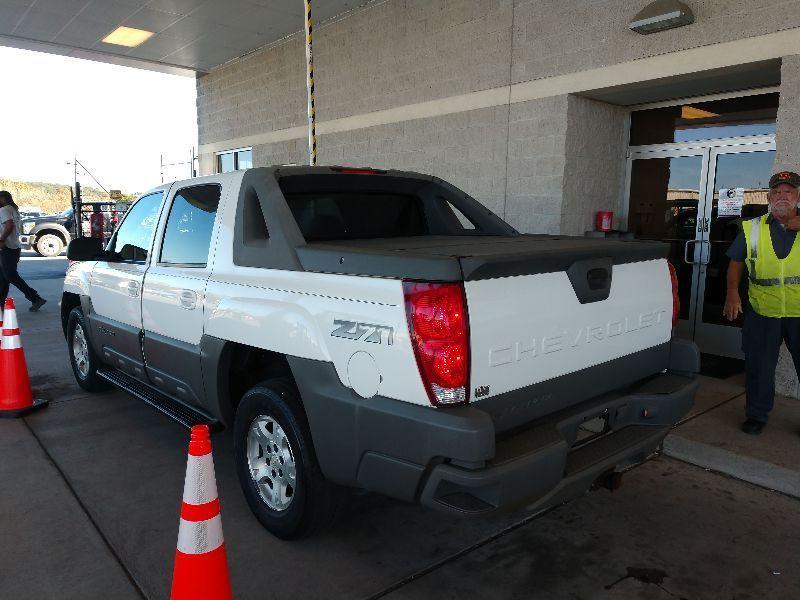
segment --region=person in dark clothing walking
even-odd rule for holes
[[[0,189],[0,308],[4,307],[11,283],[20,290],[31,303],[30,311],[36,312],[47,302],[39,294],[24,281],[18,273],[17,268],[21,254],[21,247],[19,242],[20,218],[16,205],[10,192]]]
[[[723,315],[732,322],[743,310],[738,287],[746,270],[748,279],[748,305],[745,309],[742,336],[742,349],[745,355],[746,387],[746,418],[741,428],[747,434],[760,434],[774,405],[776,367],[781,345],[784,341],[792,356],[796,371],[800,374],[800,243],[795,242],[799,228],[798,203],[800,199],[800,174],[783,170],[773,175],[769,182],[769,214],[742,222],[742,230],[727,251],[730,261],[727,274],[727,294]]]

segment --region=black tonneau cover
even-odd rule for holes
[[[610,258],[614,265],[666,258],[668,250],[667,244],[649,241],[534,235],[500,236],[470,236],[429,236],[339,241],[307,244],[296,248],[299,259],[305,271],[442,281],[466,281],[564,271],[577,261],[594,258]]]

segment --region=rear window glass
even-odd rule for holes
[[[286,194],[287,202],[306,240],[310,242],[315,241],[395,237],[425,236],[431,234],[426,217],[422,199],[413,195],[361,192],[315,192]]]

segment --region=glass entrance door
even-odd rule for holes
[[[740,229],[742,221],[766,214],[768,207],[767,199],[768,185],[775,154],[774,142],[743,147],[725,147],[711,149],[709,160],[710,165],[705,206],[705,229],[699,265],[699,280],[694,338],[703,351],[707,353],[744,359],[741,349],[742,316],[730,323],[722,314],[727,289],[726,276],[729,260],[725,254]],[[742,289],[742,299],[747,297],[746,290]]]
[[[698,266],[701,257],[699,244],[698,219],[703,213],[702,199],[706,181],[708,155],[707,151],[686,149],[654,152],[632,158],[629,164],[630,172],[629,229],[639,239],[656,240],[669,244],[668,260],[676,269],[679,287],[680,310],[676,333],[682,337],[693,338],[694,308],[693,299],[697,294]]]
[[[771,135],[731,140],[718,140],[683,146],[675,144],[632,148],[627,167],[629,189],[628,228],[637,238],[657,240],[669,244],[669,260],[676,267],[679,284],[680,312],[676,335],[695,340],[702,352],[741,358],[741,318],[729,324],[722,316],[726,290],[727,250],[739,230],[741,221],[766,213],[767,183],[771,173],[774,156],[774,139]]]

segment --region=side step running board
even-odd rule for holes
[[[186,428],[199,424],[207,424],[212,431],[222,429],[221,424],[216,420],[175,400],[153,388],[116,369],[108,367],[101,367],[96,372],[99,377],[149,404]]]

